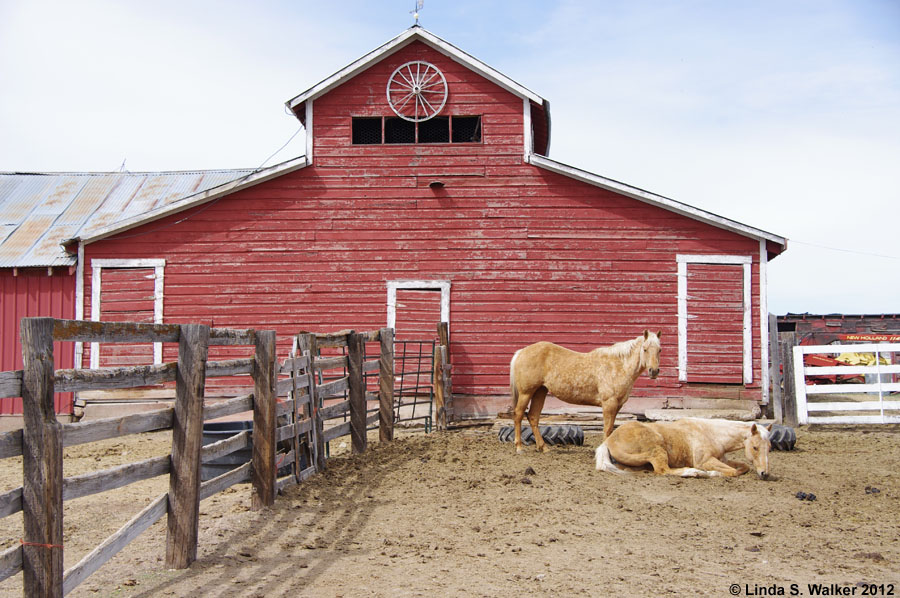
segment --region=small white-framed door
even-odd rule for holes
[[[91,321],[163,323],[164,259],[93,259],[90,263],[92,272],[91,281]],[[90,368],[156,364],[162,363],[162,343],[124,344],[109,344],[91,343]]]

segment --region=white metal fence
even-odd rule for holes
[[[900,400],[885,400],[893,393],[900,392],[900,383],[894,381],[896,374],[900,374],[900,366],[891,354],[900,353],[900,343],[829,345],[793,346],[795,386],[798,420],[799,424],[861,424],[900,423]],[[838,354],[843,353],[874,353],[876,365],[805,366],[804,356],[812,354]],[[864,383],[843,383],[836,379],[835,383],[819,383],[809,381],[809,377],[842,376],[864,375]],[[888,365],[881,364],[882,357],[887,357]]]

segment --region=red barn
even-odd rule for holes
[[[710,398],[763,402],[767,399],[767,349],[766,266],[785,249],[786,239],[658,195],[551,160],[549,102],[421,27],[413,27],[286,103],[307,130],[307,155],[263,171],[238,173],[228,182],[171,200],[75,234],[68,248],[79,255],[78,304],[86,317],[116,318],[116,309],[165,322],[205,322],[216,326],[274,328],[279,334],[279,351],[286,356],[291,334],[301,330],[371,329],[396,325],[399,338],[426,323],[429,336],[438,318],[449,322],[455,405],[458,415],[493,414],[507,406],[508,363],[514,350],[543,339],[582,351],[637,336],[646,328],[663,331],[662,369],[658,380],[641,379],[627,408],[695,406]],[[159,351],[147,347],[142,354],[110,356],[113,361],[162,359]]]

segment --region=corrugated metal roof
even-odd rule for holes
[[[129,172],[103,173],[0,173],[0,267],[24,267],[69,266],[75,263],[76,257],[65,252],[59,242],[76,237],[88,237],[94,232],[167,206],[194,194],[209,190],[253,173],[251,169],[135,173]]]

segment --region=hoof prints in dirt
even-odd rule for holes
[[[584,433],[581,427],[576,425],[552,425],[539,427],[541,435],[547,445],[564,445],[568,444],[582,446],[584,443]],[[498,435],[498,439],[502,442],[514,442],[514,426],[505,426],[500,428]],[[532,429],[528,426],[523,425],[522,430],[522,440],[524,444],[533,444],[535,443]]]

